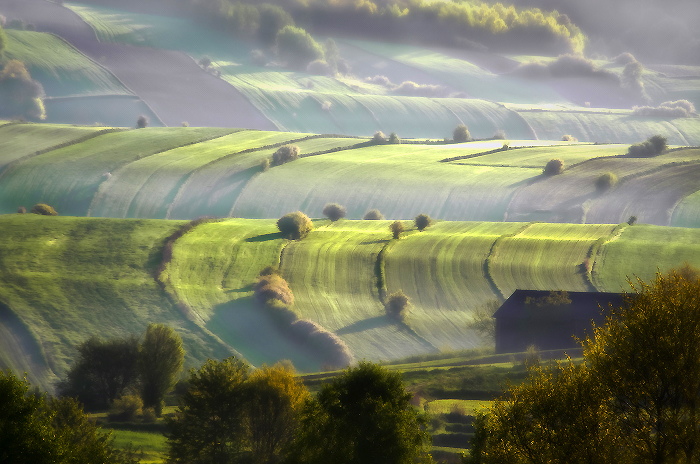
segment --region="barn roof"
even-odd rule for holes
[[[627,294],[623,293],[589,292],[566,292],[571,303],[561,307],[571,311],[570,315],[576,319],[598,319],[601,315],[601,308],[606,309],[611,305],[615,307],[619,307],[623,305]],[[534,310],[533,305],[526,304],[527,298],[536,299],[546,298],[552,292],[548,290],[526,290],[518,289],[513,293],[493,315],[494,318],[517,318],[530,316]]]

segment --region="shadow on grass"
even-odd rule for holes
[[[260,242],[273,240],[280,239],[284,238],[281,232],[278,232],[274,233],[264,234],[246,239],[246,242]]]
[[[393,324],[387,315],[383,315],[362,320],[349,325],[342,328],[336,331],[336,335],[343,335],[347,334],[360,332],[371,329],[378,328]]]
[[[251,284],[244,287],[239,288],[235,289],[225,290],[225,293],[245,293],[252,292],[253,290],[253,284]]]

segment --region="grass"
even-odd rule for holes
[[[16,59],[22,61],[27,67],[33,78],[41,82],[47,94],[52,97],[60,97],[82,95],[132,95],[130,91],[123,86],[114,75],[88,58],[62,39],[51,34],[29,31],[6,30],[8,41],[5,56],[9,59]]]
[[[141,463],[162,463],[165,459],[167,451],[166,438],[163,434],[150,432],[123,430],[114,430],[111,435],[115,438],[114,443],[116,449],[123,449],[131,445],[134,450],[140,450],[143,454],[140,460]]]
[[[5,170],[0,181],[0,212],[8,213],[16,211],[18,205],[30,206],[42,202],[52,205],[61,215],[88,216],[90,205],[94,200],[101,184],[109,179],[112,172],[116,172],[121,167],[163,151],[205,139],[224,135],[233,131],[232,129],[186,128],[147,128],[101,135],[81,143],[54,150],[32,157]],[[97,208],[92,215],[100,215],[101,211]]]
[[[27,353],[34,363],[27,367],[32,382],[52,391],[57,378],[62,377],[75,355],[75,347],[92,335],[108,337],[143,333],[149,322],[156,321],[173,326],[183,339],[186,352],[186,366],[199,366],[209,356],[221,357],[232,351],[208,332],[187,321],[168,300],[152,278],[163,242],[181,223],[173,221],[122,221],[87,218],[49,217],[30,214],[0,216],[0,229],[4,232],[0,247],[1,264],[0,269],[0,301],[9,307],[25,328],[17,334],[24,345],[32,349]]]
[[[462,414],[473,415],[484,408],[490,407],[492,401],[482,400],[470,400],[448,399],[441,399],[427,402],[424,409],[432,415],[439,414],[448,414],[451,412],[457,411]]]

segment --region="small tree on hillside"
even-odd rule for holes
[[[596,188],[599,192],[603,192],[611,188],[617,184],[618,180],[617,176],[610,172],[602,174],[596,179],[594,183]]]
[[[140,129],[141,128],[146,128],[149,124],[149,119],[146,115],[143,115],[139,116],[136,123],[136,127]]]
[[[203,56],[198,62],[198,63],[202,68],[206,70],[212,65],[212,60],[207,56]]]
[[[183,365],[185,352],[182,346],[182,339],[173,329],[164,325],[151,323],[148,326],[139,350],[138,363],[142,399],[145,407],[153,407],[157,417],[161,416],[164,396],[174,387]]]
[[[37,203],[39,204],[34,205],[30,212],[34,214],[49,216],[58,216],[58,214],[54,208],[46,204],[42,203]]]
[[[284,237],[293,240],[299,240],[307,236],[309,232],[313,229],[313,223],[304,213],[297,211],[298,212],[289,213],[280,218],[277,222],[278,228]]]
[[[395,132],[392,132],[389,137],[388,142],[391,144],[400,144],[401,142],[401,140]]]
[[[400,238],[400,234],[405,230],[403,223],[400,221],[396,220],[389,225],[390,230],[394,239],[398,239]]]
[[[333,222],[345,217],[347,213],[347,209],[343,206],[336,203],[327,203],[323,210],[323,214],[327,217]]]
[[[460,124],[454,129],[453,134],[453,142],[457,143],[461,143],[470,141],[471,139],[470,133],[467,126],[463,124]]]
[[[421,231],[430,226],[432,222],[432,217],[431,219],[429,215],[423,214],[419,214],[419,215],[415,217],[414,222],[415,225],[418,230]]]
[[[543,175],[550,176],[557,175],[563,173],[564,169],[564,162],[559,159],[552,159],[547,162],[543,171]]]
[[[294,145],[286,145],[279,148],[273,155],[273,165],[277,166],[293,161],[299,158],[300,151],[298,146]]]
[[[578,142],[578,139],[575,137],[569,134],[564,134],[561,139],[562,141],[573,142]]]
[[[382,144],[386,142],[386,138],[383,132],[381,131],[377,131],[373,136],[372,141],[373,143],[378,144]]]
[[[369,209],[365,214],[363,218],[365,220],[384,220],[385,218],[383,214],[377,209]]]
[[[409,298],[400,290],[388,296],[385,306],[386,314],[399,321],[404,321],[407,315],[410,305]]]

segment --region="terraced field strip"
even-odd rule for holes
[[[296,134],[272,132],[244,131],[233,133],[229,129],[227,135],[209,141],[161,152],[152,156],[136,160],[120,168],[103,184],[91,207],[91,215],[111,217],[138,217],[165,218],[169,205],[174,199],[178,189],[192,171],[211,162],[239,151],[287,141],[296,138]]]
[[[114,75],[85,56],[64,40],[52,34],[29,31],[7,30],[8,39],[7,48],[5,54],[8,59],[16,59],[22,61],[27,67],[33,78],[41,82],[47,94],[52,97],[75,95],[133,95]]]
[[[687,261],[691,266],[700,267],[700,229],[666,227],[638,224],[631,227],[627,227],[617,239],[610,241],[602,246],[597,258],[592,277],[593,282],[599,290],[611,292],[630,291],[626,279],[638,277],[645,281],[652,280],[657,272],[666,273],[669,269],[681,267]]]
[[[0,208],[6,212],[15,211],[18,205],[30,206],[36,203],[43,202],[50,204],[62,215],[85,216],[101,184],[111,178],[111,173],[123,166],[138,160],[169,149],[224,135],[231,132],[231,129],[187,128],[147,128],[107,134],[36,156],[15,164],[4,171],[0,184]]]
[[[184,219],[208,215],[218,217],[225,217],[234,214],[236,202],[241,192],[255,175],[267,175],[261,173],[261,162],[265,159],[269,159],[278,148],[268,148],[241,153],[236,153],[216,160],[198,168],[191,173],[180,187],[168,211],[167,217]],[[362,139],[325,137],[318,137],[292,143],[299,148],[302,157],[325,151],[350,147],[362,141]]]
[[[386,315],[377,293],[375,269],[377,255],[390,236],[387,221],[353,221],[344,220],[331,224],[327,221],[317,221],[317,228],[306,239],[288,244],[283,254],[281,270],[295,296],[295,309],[302,318],[314,320],[343,339],[357,359],[390,359],[411,354],[436,350],[402,324],[396,323]]]
[[[466,326],[472,319],[472,312],[486,302],[500,298],[494,293],[486,276],[484,263],[495,240],[504,234],[514,233],[523,227],[521,223],[449,222],[440,221],[419,233],[415,233],[392,244],[386,254],[385,263],[386,284],[389,293],[401,290],[409,297],[413,306],[409,316],[409,323],[413,329],[436,346],[454,349],[471,348],[481,344],[480,337]]]
[[[102,42],[117,42],[126,43],[134,45],[145,45],[145,38],[139,33],[150,27],[146,24],[140,24],[134,20],[134,16],[126,12],[90,6],[69,3],[65,5],[73,11],[92,27],[95,32],[98,39]]]
[[[280,260],[280,253],[288,241],[280,237],[274,221],[235,219],[199,225],[175,242],[172,259],[166,270],[166,275],[176,296],[197,312],[206,322],[206,327],[239,352],[250,362],[257,365],[264,363],[272,364],[281,359],[290,359],[299,370],[311,371],[320,369],[320,356],[314,354],[290,339],[281,323],[273,319],[268,311],[254,303],[252,288],[259,271],[268,266],[278,267]]]
[[[121,221],[87,218],[53,217],[26,214],[0,216],[0,229],[4,238],[0,242],[0,300],[16,314],[39,342],[52,372],[60,378],[75,357],[77,345],[94,335],[109,337],[143,333],[148,323],[155,321],[172,326],[182,336],[186,353],[186,366],[199,366],[206,358],[226,356],[231,351],[199,328],[185,320],[165,297],[153,278],[163,240],[182,223],[175,221]],[[43,384],[42,388],[53,389],[54,384]]]
[[[499,240],[489,259],[489,271],[496,285],[505,297],[509,296],[517,289],[587,291],[589,288],[584,278],[581,266],[592,244],[602,237],[607,237],[613,229],[614,225],[553,224],[535,223],[516,235]]]
[[[9,164],[20,159],[51,148],[60,145],[74,141],[103,130],[105,128],[87,127],[78,127],[63,125],[25,124],[2,124],[0,128],[0,170]]]
[[[528,122],[540,139],[559,140],[563,134],[570,134],[585,142],[614,142],[631,143],[645,140],[653,134],[661,134],[667,137],[669,144],[678,145],[700,145],[700,120],[696,118],[677,119],[669,121],[665,121],[654,118],[635,117],[630,114],[623,114],[613,111],[608,114],[600,114],[584,111],[579,112],[551,111],[522,111],[518,113]]]
[[[252,179],[237,201],[233,214],[243,217],[278,217],[291,211],[300,210],[312,216],[319,217],[326,202],[337,202],[347,207],[349,218],[361,218],[369,208],[378,208],[387,218],[409,219],[423,212],[435,218],[457,220],[485,220],[502,221],[511,196],[521,183],[540,174],[540,169],[461,166],[436,162],[457,152],[464,153],[483,151],[483,144],[477,143],[454,148],[413,145],[383,145],[344,151],[298,160],[273,169]],[[312,178],[313,182],[298,181]]]
[[[560,159],[564,162],[565,168],[597,157],[621,155],[627,152],[627,145],[604,145],[583,144],[579,145],[564,145],[545,147],[524,148],[516,150],[508,150],[455,162],[466,164],[486,164],[512,166],[542,168],[552,159]]]

